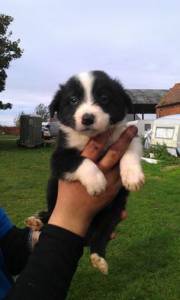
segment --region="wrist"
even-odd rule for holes
[[[69,231],[82,237],[85,237],[87,231],[91,221],[84,218],[76,218],[73,216],[66,216],[65,214],[61,214],[63,213],[57,215],[57,214],[53,212],[49,220],[48,224],[54,225],[65,229]]]

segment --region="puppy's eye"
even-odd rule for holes
[[[107,103],[109,100],[108,96],[106,94],[102,94],[101,96],[100,94],[100,99],[103,103]]]
[[[79,99],[75,96],[71,96],[69,99],[70,103],[74,105],[78,103],[79,101]]]

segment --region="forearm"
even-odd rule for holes
[[[15,275],[19,274],[25,266],[26,264],[31,251],[30,250],[29,234],[29,230],[28,228],[22,229],[16,228],[18,227],[13,226],[2,239],[0,243],[0,247],[2,251],[5,260],[6,266],[11,275]]]
[[[5,260],[6,266],[6,267],[10,273],[14,275],[19,273],[22,270],[26,263],[29,255],[28,239],[29,235],[29,229],[19,229],[14,226],[13,225],[7,216],[3,209],[0,208],[0,248],[3,254]]]
[[[83,252],[83,239],[79,236],[72,233],[62,228],[51,225],[46,225],[42,232],[39,241],[24,270],[21,274],[10,294],[6,299],[9,300],[39,299],[48,300],[60,300],[65,299],[67,292],[73,276],[76,270],[78,262]]]

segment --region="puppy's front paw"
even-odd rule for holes
[[[145,179],[143,171],[138,167],[129,166],[129,167],[122,169],[121,173],[121,177],[123,186],[129,190],[130,191],[136,191],[140,189],[144,183],[145,181]]]
[[[105,191],[107,182],[105,177],[101,171],[97,169],[97,172],[94,174],[89,174],[89,175],[86,182],[83,183],[85,186],[89,194],[93,196],[100,194],[104,191]]]
[[[91,254],[90,259],[93,267],[99,269],[99,271],[105,275],[109,274],[108,273],[108,264],[104,258],[100,256],[96,253],[92,253],[94,254]]]
[[[96,165],[95,163],[88,159],[85,159],[83,162],[76,171],[69,176],[67,177],[66,175],[66,178],[73,180],[78,180],[85,186],[87,190],[90,195],[94,196],[103,192],[106,188],[106,183],[107,185],[106,179],[104,175],[101,171]]]

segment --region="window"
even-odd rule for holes
[[[156,138],[172,139],[174,134],[174,128],[172,127],[167,128],[161,127],[157,127],[156,130],[156,135],[155,133]]]
[[[145,131],[147,131],[151,129],[151,124],[145,124],[145,128],[144,126]]]

